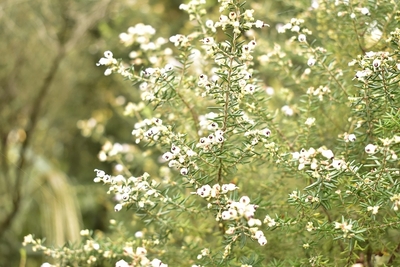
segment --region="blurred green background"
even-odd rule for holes
[[[117,0],[2,0],[0,4],[0,51],[2,55],[0,62],[0,266],[39,266],[44,261],[41,255],[28,250],[28,261],[20,252],[23,237],[32,232],[39,238],[46,237],[46,245],[62,245],[68,241],[73,242],[79,239],[79,230],[92,229],[107,231],[108,220],[114,215],[113,206],[103,188],[93,183],[94,169],[99,168],[111,173],[113,164],[98,161],[97,155],[101,147],[102,135],[119,142],[134,143],[130,134],[134,123],[118,115],[118,107],[129,101],[138,102],[136,89],[116,75],[108,77],[103,76],[104,69],[95,65],[105,50],[111,50],[116,58],[126,57],[130,50],[118,43],[118,35],[138,23],[151,24],[157,31],[156,35],[167,38],[178,33],[186,33],[193,27],[186,14],[179,10],[180,0]],[[256,17],[265,21],[273,27],[278,23],[286,23],[307,1],[252,1],[251,7],[255,9]],[[154,162],[140,154],[142,148],[138,147],[136,156],[137,173],[150,170]],[[211,17],[218,18],[217,0],[206,2]],[[271,44],[276,38],[276,31],[268,31],[266,38],[271,38]],[[94,118],[93,125],[80,121]]]

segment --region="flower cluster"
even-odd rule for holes
[[[102,182],[111,188],[107,191],[116,195],[115,211],[120,211],[124,206],[133,207],[150,223],[146,229],[152,236],[161,236],[178,228],[186,244],[178,249],[209,247],[198,234],[208,230],[210,223],[215,222],[225,246],[220,252],[210,247],[189,256],[210,265],[227,265],[248,266],[252,262],[230,262],[241,253],[236,250],[235,242],[245,244],[246,239],[254,239],[262,246],[267,245],[266,231],[281,230],[281,226],[288,226],[284,233],[289,236],[302,231],[308,239],[301,249],[308,249],[309,258],[301,260],[303,264],[321,265],[327,253],[317,245],[325,238],[364,240],[364,231],[375,235],[378,229],[367,224],[378,218],[384,224],[383,229],[391,223],[388,204],[397,212],[400,205],[400,195],[394,181],[399,174],[397,160],[399,137],[387,138],[387,133],[397,132],[398,105],[397,88],[400,65],[397,52],[385,45],[386,52],[368,52],[349,63],[349,67],[357,63],[362,67],[353,77],[345,68],[349,57],[380,45],[366,45],[374,29],[383,29],[378,16],[367,17],[374,11],[371,7],[353,6],[346,0],[327,3],[315,0],[307,3],[307,11],[302,18],[293,18],[286,24],[277,26],[277,31],[289,35],[289,42],[272,45],[252,28],[262,28],[267,24],[253,17],[254,9],[247,9],[240,1],[220,0],[220,13],[215,20],[206,17],[205,0],[192,0],[180,6],[195,23],[197,30],[187,31],[183,34],[171,34],[169,40],[180,54],[162,61],[156,56],[149,57],[150,67],[138,59],[141,53],[155,54],[167,40],[150,41],[156,31],[150,26],[139,24],[119,36],[125,46],[136,45],[141,52],[131,52],[130,56],[135,64],[144,64],[137,76],[107,51],[97,64],[107,66],[106,75],[116,71],[136,84],[141,91],[141,103],[128,103],[124,113],[137,119],[132,134],[137,144],[144,141],[162,150],[161,154],[151,167],[164,163],[158,170],[164,181],[174,181],[160,184],[150,180],[147,173],[140,177],[111,176],[97,169],[95,182]],[[167,266],[158,259],[147,259],[147,243],[123,245],[125,259],[117,262],[117,267],[140,266]],[[106,142],[99,157],[104,160],[130,153],[134,145]],[[347,242],[331,243],[350,257],[345,260],[334,263],[352,265],[357,248],[349,249]],[[352,36],[357,44],[353,50],[351,42],[335,45],[322,39],[327,34],[320,29],[329,30],[329,38],[339,42],[345,36]],[[257,218],[258,203],[274,202],[264,220]],[[102,245],[92,239],[82,244],[85,251],[98,251]],[[340,33],[324,24],[337,18],[340,13],[346,23],[339,23]],[[261,80],[256,77],[266,69],[280,72],[280,77],[266,76]],[[276,195],[263,194],[264,187],[277,185]],[[284,178],[305,177],[284,183],[279,173],[291,174]],[[176,244],[163,237],[164,245],[173,251]],[[261,64],[253,63],[257,50],[267,51],[258,58]],[[151,102],[156,111],[144,108],[144,102]],[[204,224],[195,216],[204,212]],[[247,180],[250,170],[258,179]],[[256,202],[250,192],[260,196],[260,202]],[[337,129],[348,129],[339,134],[339,141],[336,137]],[[265,79],[276,90],[261,83]],[[289,208],[284,202],[289,192]],[[93,120],[86,128],[95,129]],[[322,24],[316,28],[314,18]],[[326,7],[334,9],[324,14]],[[278,209],[281,214],[271,217]],[[346,49],[346,57],[339,53]],[[398,38],[393,40],[398,48]],[[255,250],[255,257],[262,256]],[[194,226],[187,227],[189,220]],[[354,25],[355,18],[361,20]],[[262,95],[260,88],[266,88]]]
[[[139,209],[148,206],[154,206],[155,204],[150,198],[163,198],[156,189],[157,184],[154,180],[150,182],[148,181],[149,175],[146,173],[139,177],[132,177],[126,178],[121,175],[113,176],[110,175],[101,170],[95,169],[96,177],[94,179],[95,183],[102,182],[110,186],[107,194],[114,193],[116,199],[119,203],[115,205],[114,210],[117,212],[121,210],[123,206],[127,206],[132,204],[136,204]]]
[[[292,18],[290,22],[285,24],[286,25],[282,25],[278,28],[278,32],[280,33],[284,33],[289,30],[292,32],[294,32],[298,33],[298,37],[297,38],[299,42],[306,42],[307,35],[311,35],[312,33],[309,29],[302,27],[302,25],[304,22],[304,20],[302,19]]]
[[[187,36],[181,34],[177,34],[175,35],[170,37],[169,40],[171,42],[177,47],[189,47],[191,43],[189,42],[196,36],[191,35]]]
[[[99,66],[103,65],[108,67],[103,74],[107,76],[115,72],[120,74],[124,77],[129,78],[131,78],[132,75],[128,68],[128,66],[117,60],[113,57],[113,53],[110,51],[105,51],[104,53],[104,57],[102,57],[96,65]]]
[[[167,127],[163,125],[163,123],[161,119],[157,118],[154,118],[150,119],[146,119],[142,121],[135,124],[134,127],[135,128],[132,132],[132,135],[136,138],[135,141],[138,144],[142,140],[149,141],[153,140],[155,141],[159,140],[162,135],[167,133],[169,132]]]
[[[167,161],[170,168],[175,168],[179,169],[181,174],[185,176],[188,175],[189,171],[189,167],[191,166],[195,169],[197,169],[197,165],[190,159],[198,154],[191,149],[187,147],[185,147],[182,149],[177,145],[172,144],[170,151],[166,152],[162,155],[163,160]]]
[[[163,60],[163,57],[171,54],[172,52],[170,48],[162,49],[162,46],[167,43],[166,39],[162,37],[152,40],[152,37],[155,35],[156,31],[151,25],[145,25],[142,23],[138,24],[128,28],[127,32],[121,33],[119,36],[121,42],[126,46],[133,46],[134,50],[129,53],[129,57],[134,65],[138,65],[143,64],[149,62],[154,65],[160,64]],[[146,55],[149,53],[149,56]]]
[[[163,67],[149,67],[141,71],[141,82],[139,87],[142,92],[141,97],[142,101],[153,102],[156,104],[163,100],[162,99],[161,95],[165,94],[167,90],[172,89],[164,84],[172,81],[170,77],[174,70],[174,66],[168,63]]]
[[[343,234],[343,238],[351,238],[355,235],[352,232],[353,225],[350,223],[348,223],[344,221],[342,223],[336,222],[334,223],[335,227],[335,229],[339,229],[341,230]]]
[[[246,229],[251,237],[258,240],[259,244],[263,246],[267,243],[267,241],[262,231],[257,227],[262,225],[261,220],[254,218],[255,213],[259,205],[251,204],[249,196],[242,196],[238,201],[234,201],[228,198],[226,194],[239,188],[234,184],[224,184],[222,185],[216,184],[212,187],[207,184],[197,189],[196,194],[210,201],[207,207],[211,208],[214,205],[218,206],[218,212],[216,216],[216,221],[234,221],[236,226],[230,226],[228,230],[225,233],[229,235],[234,235],[237,229]],[[267,215],[264,221],[270,227],[275,226],[276,222]],[[226,250],[227,255],[229,251],[229,246]]]
[[[145,25],[142,23],[140,23],[128,28],[127,32],[121,33],[119,36],[120,40],[125,46],[129,46],[135,43],[141,44],[141,45],[140,49],[145,50],[155,50],[156,46],[156,44],[154,43],[149,43],[150,41],[150,37],[154,35],[157,31],[150,25]],[[160,45],[166,42],[164,42],[160,40],[157,44]]]
[[[196,147],[203,149],[203,151],[207,151],[211,149],[214,146],[220,144],[222,144],[225,140],[224,136],[224,132],[221,130],[217,130],[212,134],[210,134],[206,137],[201,137],[199,141],[196,145]]]
[[[269,128],[265,128],[261,130],[253,129],[255,130],[250,130],[244,133],[244,136],[248,138],[251,138],[251,145],[254,146],[258,144],[259,142],[260,141],[264,143],[266,143],[268,138],[271,136],[271,131]]]
[[[332,169],[339,170],[346,170],[347,166],[346,162],[342,159],[336,159],[332,151],[323,147],[321,147],[316,150],[313,147],[307,150],[303,148],[300,152],[296,152],[292,153],[293,159],[299,163],[298,168],[300,170],[304,169],[306,165],[309,165],[311,170],[317,170],[315,171],[324,170],[328,170]],[[317,155],[321,155],[322,159],[318,158],[317,159]],[[318,175],[317,173],[314,174]]]
[[[400,203],[400,194],[394,194],[391,198],[390,196],[390,200],[395,203],[393,205],[393,210],[396,211],[400,210],[399,209]]]
[[[365,56],[357,60],[354,60],[349,63],[349,66],[353,66],[357,61],[362,69],[356,72],[355,77],[358,80],[364,82],[375,73],[379,72],[383,69],[390,69],[397,70],[397,66],[392,56],[387,52],[378,52],[370,51],[365,54]]]
[[[147,256],[147,251],[145,247],[137,247],[135,251],[134,251],[132,246],[128,243],[124,248],[124,254],[132,259],[131,263],[126,262],[128,261],[122,260],[118,261],[115,265],[115,267],[131,267],[135,266],[146,267],[167,267],[168,265],[164,263],[160,260],[156,258],[152,260],[148,259]]]
[[[125,159],[130,162],[133,158],[133,154],[134,148],[131,144],[129,144],[111,143],[110,141],[106,141],[103,145],[98,155],[99,160],[101,161],[105,161],[114,159],[116,155],[125,155]]]
[[[322,86],[322,85],[317,88],[311,87],[310,86],[307,90],[307,94],[315,96],[317,96],[320,101],[323,101],[323,97],[326,95],[328,95],[332,92],[331,91],[328,86]]]
[[[197,19],[197,16],[205,15],[206,13],[206,9],[204,9],[203,5],[206,4],[206,0],[191,0],[189,3],[185,4],[181,4],[179,7],[179,9],[186,11],[189,15],[189,20],[193,20]]]
[[[218,184],[215,184],[212,188],[211,186],[207,184],[197,189],[196,194],[200,196],[209,200],[213,198],[218,198],[222,196],[220,195],[224,195],[231,191],[238,189],[238,188],[235,184],[231,183],[229,184],[223,184],[222,186]]]
[[[250,204],[250,198],[247,196],[242,196],[237,202],[235,201],[228,201],[227,205],[225,207],[226,210],[222,211],[221,215],[220,215],[222,220],[237,220],[241,218],[245,218],[250,226],[257,225],[261,225],[261,221],[257,219],[254,219],[254,215],[256,210],[258,206],[253,204]]]
[[[241,28],[245,29],[249,29],[254,26],[257,28],[262,28],[269,25],[260,20],[254,21],[253,12],[255,11],[250,9],[243,12],[243,13],[232,11],[229,12],[228,15],[220,15],[219,20],[214,25],[214,27],[221,27],[223,31],[229,26],[233,27],[233,32],[240,35]],[[221,6],[220,11],[226,10],[231,1],[229,0],[221,0]]]

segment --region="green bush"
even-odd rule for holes
[[[111,221],[112,234],[82,230],[82,244],[73,244],[57,249],[45,247],[41,241],[28,235],[24,242],[54,259],[55,266],[317,266],[398,266],[400,249],[399,214],[400,197],[398,156],[400,139],[399,78],[400,68],[399,47],[400,29],[396,27],[400,19],[399,7],[395,1],[311,1],[296,1],[292,9],[298,14],[281,25],[277,17],[271,22],[258,20],[260,3],[247,4],[241,1],[219,1],[219,14],[208,13],[201,0],[194,0],[179,7],[188,13],[192,27],[187,35],[177,34],[168,38],[158,37],[155,29],[148,25],[138,24],[119,36],[123,44],[132,49],[129,61],[115,59],[112,52],[106,51],[97,65],[106,66],[105,75],[119,74],[134,85],[132,91],[140,93],[141,102],[124,104],[121,113],[133,127],[132,141],[119,144],[106,137],[98,158],[116,163],[114,174],[95,169],[95,182],[104,183],[115,204],[115,211],[133,214],[128,221]],[[146,166],[137,166],[135,159],[150,158]],[[137,155],[138,148],[143,149],[145,155]],[[86,124],[82,122],[81,128],[87,130]]]

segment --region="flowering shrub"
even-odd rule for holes
[[[138,24],[119,36],[123,45],[138,48],[130,53],[131,63],[116,59],[111,51],[106,51],[97,66],[106,66],[105,75],[119,74],[134,84],[134,90],[140,90],[141,102],[126,104],[124,114],[133,124],[131,145],[105,141],[99,156],[100,160],[119,163],[114,174],[95,169],[95,183],[104,183],[115,202],[115,212],[131,212],[146,225],[135,234],[128,232],[122,222],[111,221],[111,227],[121,235],[115,240],[83,230],[84,243],[70,248],[50,249],[29,235],[23,242],[57,260],[55,266],[78,265],[94,265],[104,262],[117,266],[371,266],[399,264],[400,244],[399,240],[400,170],[398,155],[400,151],[399,59],[400,29],[395,27],[400,20],[400,12],[395,1],[315,1],[287,23],[270,26],[256,18],[257,12],[238,0],[219,0],[219,18],[209,18],[202,0],[194,0],[180,6],[197,25],[189,35],[176,34],[168,39],[154,37],[157,31],[149,25]],[[135,145],[145,147],[147,155],[158,155],[158,168],[139,175],[131,167]],[[264,37],[271,31],[276,31],[283,36],[274,43]]]

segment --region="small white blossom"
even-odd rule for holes
[[[363,8],[361,8],[360,11],[363,15],[370,15],[369,9],[365,7]]]
[[[162,157],[165,161],[168,161],[174,158],[175,156],[174,154],[170,152],[167,152],[163,154]]]
[[[373,215],[376,215],[377,214],[380,207],[381,206],[372,206],[374,207],[370,206],[366,208],[368,209],[367,210],[372,212]]]
[[[266,240],[265,236],[263,236],[258,239],[258,243],[262,246],[266,245],[267,243],[267,238]]]
[[[250,203],[250,198],[247,196],[242,196],[239,201],[241,203],[245,205],[251,204]]]
[[[129,267],[130,265],[125,260],[121,260],[117,262],[116,261],[115,267]]]
[[[284,105],[283,107],[282,105],[281,111],[287,116],[292,116],[294,113],[293,109],[288,106],[289,105]]]
[[[210,195],[211,191],[212,190],[210,185],[205,185],[201,187],[202,188],[197,189],[196,194],[204,198],[204,197],[208,197]]]
[[[301,42],[306,42],[306,35],[302,34],[301,33],[298,37],[298,41]]]
[[[115,212],[118,212],[122,210],[122,204],[116,204],[114,208]]]
[[[333,152],[330,150],[322,150],[321,153],[322,156],[328,159],[332,159],[334,156]]]
[[[314,125],[316,119],[314,118],[307,118],[306,122],[304,123],[308,126],[310,126]]]
[[[264,23],[263,21],[259,20],[257,20],[255,24],[255,27],[258,28],[263,28],[265,26],[269,26],[269,25]]]
[[[188,169],[186,168],[181,168],[180,173],[185,176],[188,174]]]
[[[346,168],[346,165],[344,161],[343,160],[339,160],[335,159],[332,162],[332,167],[338,170]]]
[[[372,144],[368,144],[365,148],[365,152],[369,154],[374,154],[377,148],[377,146]]]
[[[307,65],[311,67],[315,65],[316,61],[316,59],[314,58],[309,58],[307,62]]]
[[[348,135],[348,139],[350,142],[354,142],[356,139],[356,138],[355,134],[350,134]]]
[[[267,214],[264,220],[264,224],[265,223],[270,227],[272,227],[276,225],[276,223],[274,219],[273,219],[268,215]]]
[[[347,222],[339,223],[340,222],[335,222],[335,228],[337,229],[341,229],[344,233],[348,233],[351,229],[352,231],[352,224],[348,224]]]

